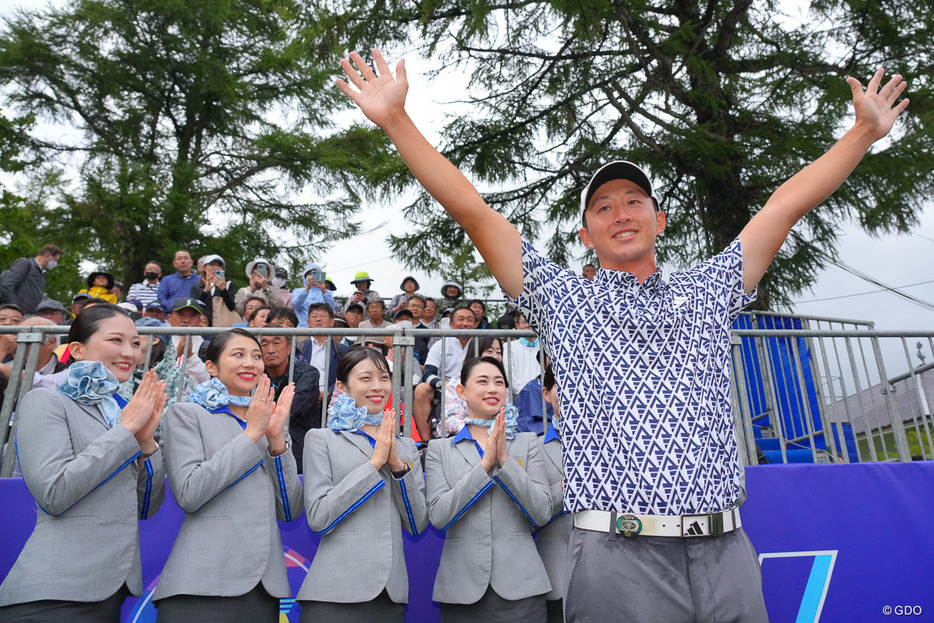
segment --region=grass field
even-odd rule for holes
[[[912,457],[916,460],[930,459],[934,458],[934,451],[927,431],[919,424],[917,431],[913,424],[906,426],[906,433]],[[875,447],[877,461],[898,461],[898,456],[893,433],[889,427],[873,433],[873,440]],[[862,461],[870,460],[871,454],[867,438],[865,434],[856,436]]]

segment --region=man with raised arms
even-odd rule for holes
[[[378,75],[356,52],[340,62],[351,84],[338,79],[338,85],[389,137],[416,178],[467,232],[510,301],[516,302],[548,349],[560,391],[565,462],[564,507],[575,515],[568,557],[569,576],[565,612],[567,621],[767,621],[757,557],[741,526],[738,507],[744,496],[731,410],[729,325],[743,307],[754,299],[756,286],[795,223],[827,197],[846,179],[874,142],[887,135],[908,101],[898,101],[906,84],[898,74],[882,85],[883,69],[877,71],[864,91],[857,79],[849,78],[856,115],[854,125],[829,151],[782,185],[724,252],[690,269],[663,277],[655,262],[655,241],[667,223],[647,174],[630,162],[613,162],[600,169],[581,193],[582,243],[595,251],[601,267],[593,282],[542,257],[502,215],[489,207],[467,179],[425,140],[403,108],[408,87],[403,60],[393,73],[377,50],[372,50]]]

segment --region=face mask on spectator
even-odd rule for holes
[[[285,287],[286,283],[286,279],[284,278],[278,278],[278,277],[274,279],[274,283],[279,287],[281,288]]]
[[[158,278],[159,277],[158,273],[154,272],[147,272],[145,273],[144,274],[144,278],[148,280],[154,280]]]
[[[57,266],[58,262],[58,261],[54,259],[50,259],[47,264],[46,269],[47,270],[51,270]]]

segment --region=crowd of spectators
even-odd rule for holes
[[[18,259],[0,275],[0,325],[36,324],[67,325],[87,306],[110,302],[123,308],[141,327],[251,327],[382,329],[400,327],[419,329],[529,329],[525,319],[513,309],[491,321],[485,301],[465,299],[463,285],[455,281],[445,281],[437,298],[421,294],[418,278],[407,274],[401,281],[398,293],[385,297],[372,288],[374,280],[367,271],[356,272],[346,297],[335,297],[337,287],[318,263],[307,264],[296,288],[289,289],[289,271],[259,256],[245,266],[243,287],[234,281],[223,257],[213,253],[195,260],[187,250],[179,249],[171,259],[175,272],[164,274],[160,260],[146,262],[140,281],[131,284],[123,298],[123,286],[110,272],[94,271],[87,276],[86,286],[75,293],[68,306],[45,295],[45,276],[63,256],[60,248],[49,243],[38,250],[36,257]],[[263,337],[263,350],[267,371],[278,393],[291,375],[297,387],[293,410],[297,456],[301,468],[301,435],[311,427],[319,427],[329,401],[333,396],[338,358],[351,346],[359,342],[381,350],[391,362],[391,338],[380,336],[324,336],[293,338],[289,336]],[[412,412],[416,438],[426,440],[443,431],[443,395],[454,397],[453,389],[443,387],[442,377],[455,383],[468,348],[468,337],[442,340],[433,336],[415,337],[413,367],[407,372],[415,388]],[[172,336],[168,333],[146,336],[142,349],[149,357],[120,391],[130,397],[147,369],[154,368],[169,390],[171,401],[185,400],[192,387],[209,379],[203,356],[211,336]],[[517,393],[539,377],[538,340],[495,340],[496,357],[502,359]],[[43,345],[34,386],[55,387],[65,375],[69,361],[68,347],[51,335]],[[14,336],[0,337],[0,389],[6,385],[16,345]],[[589,277],[596,269],[588,264],[583,271]],[[484,340],[482,351],[491,346]],[[446,427],[454,431],[457,422]]]
[[[392,337],[381,335],[261,335],[258,345],[262,360],[249,360],[265,373],[261,383],[289,417],[276,444],[283,449],[270,457],[289,456],[292,477],[304,473],[306,486],[322,473],[315,441],[329,414],[340,413],[338,406],[352,394],[344,362],[362,352],[385,363],[392,376],[408,378],[414,388],[414,401],[400,410],[400,419],[411,418],[412,438],[397,442],[408,450],[398,470],[391,465],[392,478],[405,477],[406,471],[416,469],[409,483],[422,485],[421,463],[430,462],[429,439],[450,436],[456,440],[477,423],[474,403],[466,399],[465,386],[473,382],[475,399],[486,381],[482,375],[465,379],[476,362],[504,362],[522,389],[524,412],[517,417],[530,425],[525,430],[542,435],[544,408],[538,340],[502,338],[480,330],[501,327],[528,329],[524,318],[513,310],[491,323],[484,301],[465,299],[462,285],[447,281],[438,300],[421,294],[416,277],[406,275],[389,304],[372,288],[373,278],[361,271],[351,283],[355,290],[344,301],[334,297],[335,287],[317,264],[307,265],[300,287],[288,290],[288,272],[259,257],[249,263],[244,273],[248,284],[239,288],[229,276],[223,256],[205,255],[195,263],[188,252],[180,249],[172,260],[177,272],[163,276],[158,261],[147,262],[142,281],[132,284],[123,300],[122,287],[111,273],[93,271],[68,307],[44,295],[26,312],[14,299],[0,303],[0,325],[54,326],[87,324],[88,312],[122,318],[121,310],[148,333],[138,336],[141,358],[136,368],[117,378],[113,367],[123,362],[108,362],[118,408],[148,394],[154,382],[164,383],[165,397],[149,410],[167,412],[169,425],[154,423],[140,449],[155,441],[157,447],[139,458],[145,461],[161,450],[179,452],[178,425],[181,411],[204,400],[204,388],[219,380],[218,353],[229,334],[189,333],[190,329],[217,327],[339,329],[381,330],[391,328],[414,329],[413,357],[405,360],[405,370],[391,357]],[[105,364],[82,360],[86,342],[68,342],[51,332],[43,336],[32,387],[57,388],[75,382],[72,373],[88,364]],[[17,335],[0,335],[0,405],[15,368],[10,364],[17,350]],[[13,476],[21,477],[36,473],[34,464],[15,457]],[[419,332],[447,328],[454,330],[450,337],[418,336]],[[547,519],[561,503],[560,499],[538,515]],[[525,453],[517,464],[533,463]],[[506,413],[516,412],[499,397]],[[387,427],[397,426],[394,414]]]

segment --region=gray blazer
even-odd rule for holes
[[[138,466],[140,448],[133,434],[120,424],[111,429],[97,406],[81,406],[56,390],[36,389],[25,395],[17,410],[18,425],[16,448],[24,479],[38,506],[36,526],[19,557],[0,588],[0,606],[39,600],[98,601],[111,597],[125,582],[133,595],[142,595],[142,587],[138,518],[149,518],[158,510],[164,495],[164,479],[161,450]]]
[[[545,597],[549,600],[556,600],[565,598],[567,588],[566,573],[566,563],[568,544],[572,527],[572,516],[564,511],[562,482],[564,478],[562,448],[560,440],[549,425],[549,433],[543,442],[546,458],[545,462],[552,495],[552,517],[548,524],[540,529],[536,535],[536,546],[548,574],[552,589]]]
[[[412,468],[402,479],[394,479],[387,465],[376,471],[369,462],[374,450],[364,434],[349,432],[335,432],[329,429],[312,429],[306,435],[304,453],[305,506],[308,524],[313,532],[322,536],[316,554],[298,595],[297,600],[355,603],[373,600],[384,588],[395,603],[408,603],[408,578],[403,551],[402,528],[415,536],[427,528],[428,518],[422,469],[415,444],[411,439],[397,438],[399,458],[411,464]]]
[[[489,587],[506,600],[517,600],[546,593],[552,589],[532,538],[532,530],[547,523],[552,514],[552,500],[545,467],[542,445],[533,433],[520,433],[507,442],[509,458],[505,466],[486,472],[480,464],[481,456],[465,425],[457,437],[431,440],[425,462],[430,523],[447,534],[433,591],[433,600],[444,603],[472,604],[478,601]]]
[[[240,596],[253,589],[260,581],[271,597],[291,598],[281,538],[277,520],[290,521],[300,516],[302,509],[301,485],[292,452],[274,458],[269,456],[265,436],[255,443],[245,433],[239,421],[227,412],[213,413],[194,403],[177,403],[167,411],[165,429],[165,458],[170,488],[178,505],[187,513],[152,598],[156,600],[179,594],[210,596]]]

